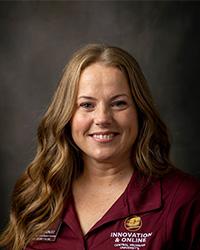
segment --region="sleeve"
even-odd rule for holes
[[[173,204],[168,215],[167,222],[167,237],[170,243],[169,242],[170,249],[195,250],[200,250],[200,189],[197,187],[195,191],[191,186],[185,185],[188,187],[180,188],[176,195],[174,199]]]
[[[183,248],[182,249],[192,250],[196,250],[200,249],[200,192],[198,192],[187,206],[186,206],[184,214],[182,216],[182,221],[179,222],[181,223],[180,225],[181,231],[180,231],[182,235],[180,235],[183,240]],[[186,247],[188,248],[184,248],[184,247]]]

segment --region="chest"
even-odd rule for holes
[[[104,195],[94,194],[75,195],[74,198],[74,204],[76,212],[79,222],[83,235],[87,235],[86,234],[108,211],[113,205],[120,197],[121,193],[116,192],[114,193],[105,193]]]
[[[114,213],[111,213],[103,217],[83,238],[81,230],[74,216],[73,218],[71,213],[67,219],[68,223],[69,224],[63,223],[60,229],[59,235],[54,242],[39,242],[38,247],[35,244],[34,248],[28,248],[25,250],[37,249],[44,249],[53,250],[60,249],[65,250],[69,249],[78,250],[115,250],[126,249],[147,250],[152,249],[165,250],[170,249],[168,240],[165,237],[165,227],[163,226],[166,222],[165,218],[161,214],[157,214],[158,216],[152,213],[148,213],[140,215],[130,215],[124,214],[123,218],[119,218],[120,210],[119,208],[118,213],[118,220]],[[128,212],[125,207],[121,213]],[[172,242],[173,237],[169,238]],[[184,249],[182,248],[174,248],[177,249]]]

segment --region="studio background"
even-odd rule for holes
[[[200,41],[200,6],[200,2],[139,1],[56,1],[51,2],[45,1],[34,1],[30,2],[0,2],[0,120],[0,202],[0,231],[4,228],[8,220],[11,195],[15,182],[32,159],[36,152],[37,142],[36,133],[39,122],[47,107],[57,86],[62,70],[74,51],[88,43],[103,43],[122,47],[134,56],[138,60],[149,83],[154,97],[164,119],[173,133],[172,159],[178,167],[200,179],[199,157],[200,151],[199,118],[200,72],[199,63]]]

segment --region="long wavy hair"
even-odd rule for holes
[[[135,59],[127,52],[117,47],[94,44],[89,44],[76,52],[64,69],[61,79],[52,101],[38,129],[38,148],[37,153],[34,159],[16,183],[13,193],[12,198],[10,220],[7,228],[1,236],[0,243],[1,246],[9,245],[10,249],[15,250],[21,250],[34,239],[35,236],[40,234],[51,226],[59,217],[62,211],[63,203],[70,191],[73,180],[77,178],[83,169],[83,164],[80,153],[72,139],[70,127],[70,121],[73,115],[75,109],[78,86],[80,75],[84,68],[96,62],[106,66],[118,67],[123,72],[127,79],[129,84],[133,99],[137,108],[139,120],[139,133],[132,152],[132,163],[134,167],[138,169],[141,174],[154,178],[162,176],[166,174],[174,167],[170,159],[170,142],[168,129],[162,119],[152,97],[149,87],[140,67]]]

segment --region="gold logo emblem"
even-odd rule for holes
[[[130,231],[138,231],[142,226],[142,222],[141,217],[134,215],[132,216],[131,216],[127,218],[126,219],[124,223],[125,228]]]

